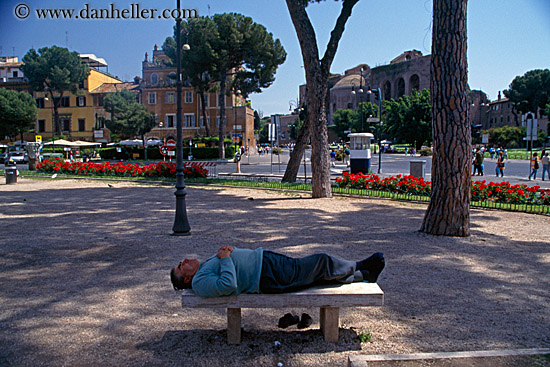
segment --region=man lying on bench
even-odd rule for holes
[[[244,293],[258,293],[273,294],[293,292],[319,285],[356,282],[361,281],[376,282],[385,265],[385,261],[382,253],[378,252],[368,258],[358,262],[340,259],[323,253],[300,258],[293,258],[260,248],[254,250],[235,248],[231,246],[222,246],[216,254],[202,263],[195,259],[186,259],[173,268],[170,274],[173,287],[177,290],[192,288],[195,294],[201,297],[233,296]]]

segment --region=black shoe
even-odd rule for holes
[[[369,258],[363,260],[356,263],[356,270],[367,270],[372,269],[370,268],[381,260],[384,261],[384,257],[382,252],[377,252],[369,257]]]
[[[369,267],[369,269],[359,269],[363,276],[363,279],[367,281],[375,284],[380,274],[384,268],[385,266],[385,261],[383,257],[382,258],[378,258],[376,262]]]
[[[299,322],[297,326],[298,329],[302,329],[307,328],[313,323],[313,320],[309,314],[303,313]]]
[[[299,317],[297,316],[292,315],[291,313],[286,313],[283,317],[279,319],[278,326],[280,328],[286,328],[289,326],[294,325],[299,323]]]

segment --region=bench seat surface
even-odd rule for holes
[[[384,294],[380,287],[376,283],[358,282],[354,283],[314,287],[298,292],[278,294],[243,294],[236,296],[205,298],[199,297],[191,290],[185,290],[181,291],[182,299],[182,307],[203,308],[267,308],[290,307],[351,307],[374,306],[383,306]]]

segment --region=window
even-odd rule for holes
[[[63,131],[67,131],[70,132],[71,130],[71,120],[68,118],[64,118],[60,119],[61,124],[63,129]]]
[[[154,73],[152,74],[151,75],[151,83],[152,85],[156,85],[158,82],[158,74]]]
[[[61,98],[61,101],[59,101],[59,97],[55,97],[55,103],[60,107],[70,107],[70,98],[67,96]]]
[[[38,132],[45,132],[45,120],[38,120]]]
[[[166,92],[165,97],[165,103],[168,104],[175,104],[176,102],[176,96],[175,92]]]
[[[204,117],[201,116],[200,119],[200,126],[203,127],[205,126],[204,121]],[[210,125],[210,117],[207,117],[207,123],[209,127]]]
[[[220,125],[220,118],[218,115],[216,118],[216,127],[219,127]]]
[[[102,107],[104,104],[104,95],[94,95],[94,104],[99,107]]]
[[[195,118],[194,114],[185,114],[183,124],[184,122],[184,127],[189,128],[193,128],[195,125]]]
[[[77,105],[78,107],[82,107],[86,106],[86,97],[84,96],[78,96],[77,99]]]
[[[209,108],[209,94],[205,93],[204,96],[204,107]]]
[[[185,103],[192,103],[193,101],[193,92],[191,91],[185,91]]]
[[[405,82],[403,78],[399,78],[397,82],[397,98],[402,97],[404,94],[405,96]]]
[[[336,112],[337,108],[337,107],[336,103],[333,103],[332,109],[333,113]]]
[[[18,72],[17,71],[13,71],[13,78],[17,78],[18,76]]]
[[[148,98],[149,104],[156,104],[156,92],[151,92],[153,93],[148,93]]]
[[[81,118],[82,119],[78,119],[78,131],[82,132],[85,131],[85,119]]]
[[[44,98],[37,98],[36,101],[37,107],[40,108],[44,108],[45,106],[45,102]]]
[[[176,119],[176,115],[174,114],[167,114],[165,117],[165,126],[163,127],[169,128],[173,128],[175,127]]]
[[[412,75],[409,82],[410,84],[410,91],[411,93],[414,90],[420,91],[419,84],[419,77],[417,74],[413,74],[415,75]]]

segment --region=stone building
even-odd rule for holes
[[[334,74],[329,78],[330,100],[327,110],[327,115],[330,123],[333,112],[339,109],[354,109],[362,102],[378,103],[374,93],[368,91],[379,89],[383,100],[396,99],[404,95],[410,95],[413,90],[430,89],[430,55],[423,56],[420,51],[412,50],[403,53],[392,60],[389,64],[372,68],[366,64],[361,64],[345,71],[344,75]],[[300,99],[305,102],[305,84],[300,89]]]
[[[176,73],[176,67],[172,66],[167,55],[155,45],[151,60],[147,52],[142,63],[142,78],[140,82],[141,102],[149,112],[155,114],[156,126],[146,135],[150,138],[163,139],[175,139],[177,134],[176,129],[176,115],[177,111],[175,79],[168,76]],[[192,137],[206,136],[206,128],[204,124],[208,124],[212,136],[218,136],[220,110],[217,93],[206,93],[206,121],[204,121],[199,96],[190,84],[184,82],[182,90],[182,115],[183,137],[188,139]],[[254,135],[254,112],[246,103],[248,102],[236,95],[225,96],[227,125],[225,129],[226,135],[246,145],[256,146]]]

